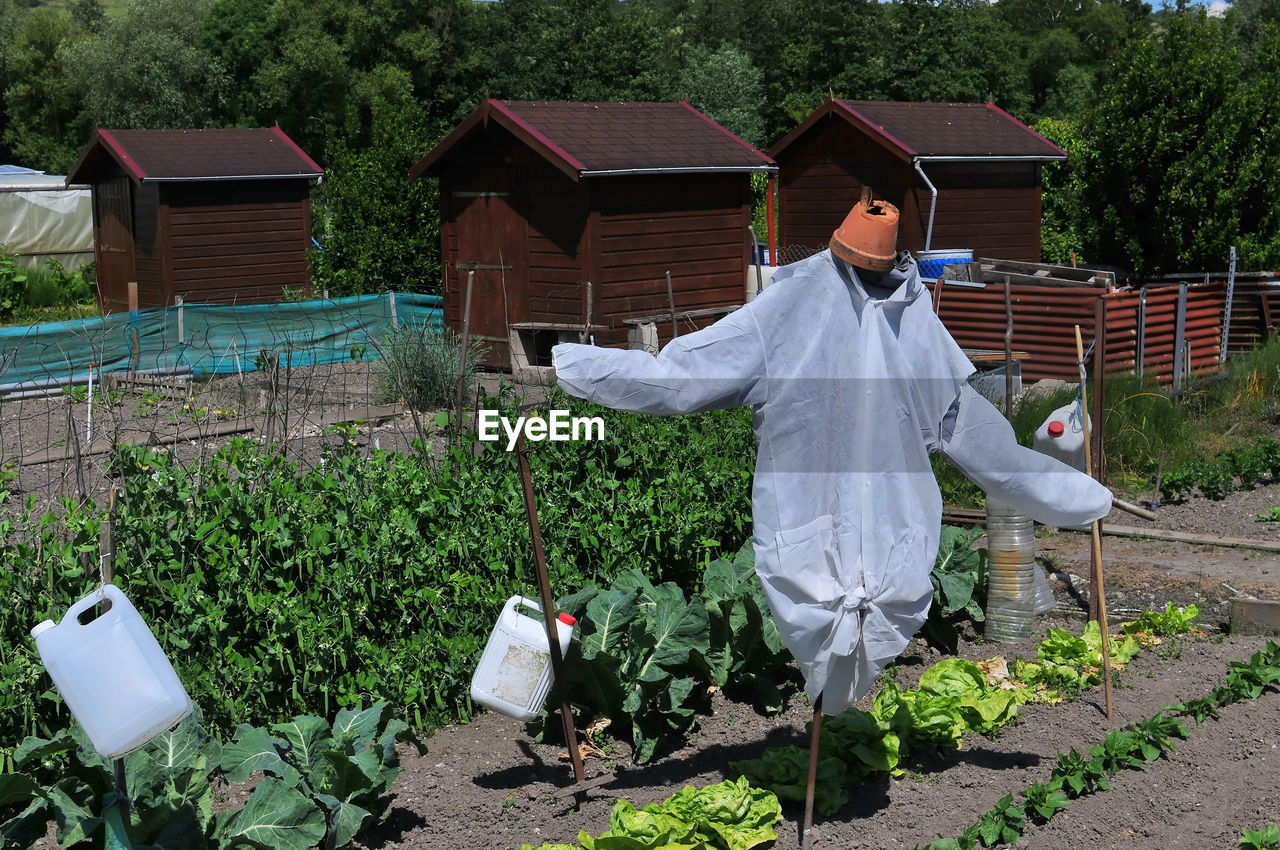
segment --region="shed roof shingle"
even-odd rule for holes
[[[104,156],[109,156],[137,181],[276,178],[313,178],[321,175],[323,170],[278,127],[189,130],[97,130],[68,174],[68,182],[94,172]]]
[[[773,160],[686,103],[579,103],[488,100],[480,106],[418,163],[410,173],[414,177],[436,172],[440,163],[467,138],[493,119],[573,177],[664,171],[773,171]]]
[[[855,101],[836,99],[829,101],[773,147],[771,153],[776,156],[811,126],[814,120],[822,115],[834,113],[863,128],[904,158],[923,157],[954,157],[977,158],[1026,157],[1044,159],[1061,159],[1067,156],[1062,149],[991,103],[924,103],[877,101]]]

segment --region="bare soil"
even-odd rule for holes
[[[813,847],[911,848],[940,836],[957,836],[1002,797],[1048,779],[1059,754],[1074,748],[1083,752],[1100,742],[1108,731],[1153,715],[1166,705],[1208,694],[1227,671],[1227,665],[1265,646],[1267,639],[1226,635],[1227,604],[1236,591],[1280,599],[1280,556],[1266,551],[1109,537],[1104,538],[1105,581],[1113,632],[1121,619],[1170,602],[1199,605],[1206,637],[1181,639],[1174,645],[1145,650],[1117,677],[1110,721],[1100,687],[1062,706],[1028,705],[996,741],[972,735],[962,749],[907,764],[905,776],[859,784],[849,805],[829,819],[814,815]],[[595,835],[607,830],[610,808],[623,797],[638,806],[663,800],[687,784],[702,786],[732,778],[729,762],[759,756],[766,747],[807,743],[805,728],[812,711],[802,695],[792,694],[782,715],[767,717],[722,693],[711,693],[691,734],[670,742],[649,764],[635,764],[625,741],[611,741],[602,757],[586,761],[589,789],[576,794],[563,740],[539,743],[526,725],[490,712],[434,733],[422,758],[407,750],[387,820],[356,841],[365,850],[408,848],[517,848],[549,841],[576,845],[579,829]],[[1185,722],[1190,737],[1159,762],[1114,777],[1111,790],[1073,802],[1047,825],[1030,825],[1017,847],[1164,848],[1235,848],[1242,831],[1280,822],[1280,693],[1271,690],[1255,701],[1225,709],[1219,721]],[[1270,485],[1210,505],[1202,499],[1160,508],[1158,527],[1275,541],[1277,524],[1256,522],[1256,515],[1280,500],[1280,486]],[[1089,534],[1047,530],[1040,539],[1040,555],[1053,580],[1058,607],[1040,618],[1040,627],[1059,626],[1080,630],[1088,597]],[[972,635],[960,645],[965,658],[1034,656],[1037,637],[1013,644],[990,643]],[[904,686],[916,686],[921,672],[941,657],[917,638],[891,673]],[[785,803],[776,848],[799,847],[800,807]],[[1119,512],[1108,521],[1134,526],[1146,522]]]

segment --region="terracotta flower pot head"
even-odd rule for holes
[[[864,186],[861,199],[852,209],[830,240],[830,248],[833,255],[857,267],[875,271],[886,271],[893,267],[896,256],[896,241],[900,214],[896,207],[884,201],[872,201],[870,188]]]

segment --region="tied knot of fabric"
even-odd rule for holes
[[[842,602],[842,608],[846,611],[865,611],[870,609],[871,605],[864,586],[859,585],[851,589],[847,589],[844,594]]]

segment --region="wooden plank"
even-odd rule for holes
[[[270,253],[237,253],[215,257],[190,257],[175,253],[173,267],[175,274],[223,269],[267,268],[287,264],[304,264],[306,260],[304,253],[296,248],[290,251],[277,251]]]
[[[1114,272],[1057,265],[1019,262],[1010,260],[981,257],[976,260],[980,265],[995,267],[1000,274],[1006,271],[1032,275],[1047,274],[1053,277],[1068,280],[1088,281],[1100,277],[1114,282]]]
[[[727,269],[724,260],[700,262],[693,261],[662,263],[616,267],[608,267],[601,270],[600,283],[605,287],[622,287],[633,288],[656,285],[655,281],[664,283],[665,272],[669,269],[678,281],[679,286],[684,287],[683,280],[687,278],[703,278],[711,276],[731,276],[736,279],[741,278],[739,285],[745,288],[745,269],[734,263],[732,270]]]
[[[713,262],[724,267],[741,266],[745,271],[746,263],[741,256],[742,246],[722,241],[718,243],[684,243],[668,244],[661,252],[650,249],[606,252],[603,262],[606,276],[610,270],[627,267],[644,268],[682,266],[689,263],[704,264]]]
[[[282,204],[264,205],[253,207],[236,206],[232,207],[195,208],[191,207],[172,207],[171,212],[175,224],[195,224],[218,225],[238,222],[269,221],[286,218],[301,221],[304,211],[297,203]]]
[[[674,230],[668,233],[635,234],[609,233],[602,238],[602,246],[606,252],[613,252],[631,250],[664,250],[673,244],[690,244],[708,245],[737,244],[740,229],[734,226],[717,228],[701,228],[695,231],[686,231]]]
[[[304,265],[294,270],[265,273],[241,274],[216,277],[195,277],[174,279],[174,294],[193,293],[212,289],[226,290],[244,288],[251,290],[266,287],[288,286],[297,288],[306,284],[306,270]]]
[[[716,230],[737,229],[742,222],[741,215],[725,213],[701,215],[675,214],[666,215],[601,217],[602,237],[654,234],[682,234],[703,229]]]
[[[235,242],[250,242],[268,233],[287,233],[302,234],[301,219],[293,219],[270,222],[236,222],[220,224],[216,227],[202,224],[172,224],[172,235],[177,239],[190,239],[199,244],[210,244],[209,240]]]
[[[288,252],[298,255],[303,255],[310,242],[297,233],[278,234],[269,233],[251,242],[236,243],[222,242],[214,242],[210,244],[197,244],[188,239],[177,241],[172,246],[171,253],[175,259],[189,260],[196,259],[220,259],[227,256],[231,253],[247,255],[252,255]]]
[[[1099,278],[1091,282],[1086,281],[1066,280],[1059,278],[1038,278],[1033,275],[998,272],[992,269],[979,266],[971,272],[983,282],[994,283],[994,279],[997,275],[1002,277],[1007,274],[1012,283],[1025,284],[1032,284],[1046,287],[1061,288],[1104,289],[1107,284]]]

